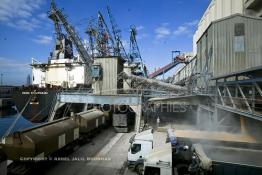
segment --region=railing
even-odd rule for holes
[[[260,86],[256,83],[250,83],[252,84],[238,85],[240,84],[228,85],[227,84],[218,86],[216,90],[217,90],[217,96],[216,94],[217,100],[217,105],[221,105],[220,106],[231,110],[232,111],[236,111],[244,113],[247,115],[252,116],[250,117],[256,116],[257,119],[262,119],[262,92]]]
[[[96,95],[104,95],[102,94],[111,95],[125,95],[136,96],[141,95],[144,97],[176,97],[183,94],[178,94],[168,91],[161,91],[149,89],[134,89],[126,90],[122,89],[110,90],[105,90],[99,94],[94,94],[92,90],[90,89],[85,88],[80,90],[74,89],[65,89],[58,93],[65,94],[79,94]]]

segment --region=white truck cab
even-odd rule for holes
[[[140,168],[144,169],[143,168],[143,160],[146,154],[147,155],[153,148],[153,130],[151,129],[135,134],[130,138],[129,143],[130,141],[130,146],[128,152],[128,166],[130,167],[134,167],[135,169]]]
[[[155,149],[150,152],[144,159],[144,175],[172,175],[172,149],[170,144],[165,144],[165,145]]]
[[[143,160],[144,167],[141,171],[146,175],[172,175],[176,174],[181,175],[188,174],[188,167],[187,163],[186,154],[185,154],[188,149],[188,145],[179,144],[176,137],[173,129],[168,129],[167,132],[168,136],[167,137],[167,143],[160,147],[156,148],[153,149],[149,154],[145,156],[144,161]]]

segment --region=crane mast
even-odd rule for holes
[[[130,45],[129,56],[132,62],[136,60],[134,59],[140,59],[138,60],[142,62],[142,60],[140,52],[136,39],[137,31],[135,27],[136,26],[131,26],[130,29]]]
[[[138,65],[138,74],[142,74],[142,76],[147,77],[148,75],[147,76],[147,71],[146,67],[143,63],[143,62],[140,52],[137,42],[136,38],[137,32],[136,28],[134,27],[136,26],[131,26],[130,29],[130,39],[129,54],[129,58],[132,64],[133,63],[134,63]]]
[[[115,42],[113,38],[110,33],[110,31],[107,25],[101,12],[98,12],[98,19],[96,32],[96,36],[97,50],[98,50],[100,55],[98,56],[110,56],[114,55],[114,48]]]
[[[59,25],[59,20],[55,14],[50,11],[49,16],[49,18],[53,20],[56,34],[56,38],[60,41],[64,38],[64,34],[63,36],[62,31],[60,24]],[[51,6],[55,6],[54,1],[52,1],[51,4]]]
[[[125,59],[128,59],[128,57],[126,53],[125,49],[121,40],[121,36],[120,33],[121,31],[117,25],[117,23],[116,23],[109,7],[108,5],[107,7],[107,11],[110,21],[112,29],[113,35],[114,35],[115,43],[114,49],[115,55],[120,56],[121,56]]]
[[[55,5],[54,1],[52,1],[50,9],[49,15],[53,17],[55,24],[59,21],[58,20],[61,22],[64,27],[64,28],[71,38],[71,39],[75,46],[83,62],[91,66],[92,62],[92,58],[88,53],[83,44],[80,38],[77,34],[74,29],[68,22],[66,18],[62,12],[61,10],[57,9],[56,5]],[[59,28],[56,27],[57,32],[59,32]]]

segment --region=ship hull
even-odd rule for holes
[[[18,110],[22,115],[23,116],[28,120],[35,123],[40,123],[46,121],[53,108],[54,103],[56,96],[57,90],[39,89],[32,89],[34,90],[26,89],[22,89],[15,91],[13,94],[13,99]]]

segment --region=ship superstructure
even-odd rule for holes
[[[51,53],[47,63],[40,63],[33,59],[32,60],[32,85],[43,88],[55,86],[66,88],[74,88],[74,87],[86,84],[88,79],[87,74],[88,65],[82,62],[78,57],[74,57],[73,52],[72,43],[68,38],[64,38],[61,40],[57,40],[55,46],[54,51]]]

